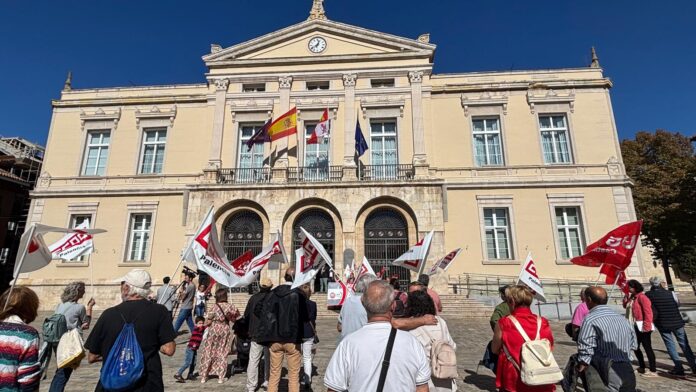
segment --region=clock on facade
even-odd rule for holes
[[[309,41],[308,46],[309,50],[314,53],[320,53],[326,49],[327,43],[325,39],[321,37],[314,37]]]

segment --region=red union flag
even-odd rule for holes
[[[537,298],[546,301],[544,294],[543,286],[536,267],[530,251],[528,254],[524,264],[523,263],[522,269],[518,278],[518,283],[522,283],[529,287],[535,292],[536,292]]]
[[[461,248],[457,248],[449,253],[444,257],[438,261],[433,265],[428,273],[430,275],[435,275],[438,268],[442,269],[444,272],[448,269],[454,259],[460,254],[462,250]]]
[[[296,270],[295,278],[291,287],[293,289],[311,281],[315,276],[320,268],[326,263],[332,268],[332,260],[321,243],[301,226],[300,228],[305,237],[301,248],[296,249],[296,265],[300,267]]]
[[[234,271],[237,276],[241,277],[245,275],[251,262],[253,258],[252,251],[248,250],[239,257],[231,262]]]
[[[232,263],[235,268],[235,273],[239,278],[234,287],[242,287],[247,286],[255,281],[263,268],[275,255],[282,254],[280,242],[281,241],[277,240],[263,248],[259,254],[252,258],[251,251],[247,252],[234,262]],[[240,259],[242,259],[239,264],[241,268],[239,269],[235,266],[235,262]]]
[[[620,271],[618,275],[616,280],[616,284],[626,296],[629,294],[629,290],[628,283],[626,275],[624,271]]]
[[[211,208],[198,229],[184,254],[183,258],[190,262],[196,263],[197,269],[204,272],[217,282],[228,287],[234,287],[239,278],[235,273],[234,269],[227,258],[219,241],[214,219],[213,209]]]
[[[571,259],[572,263],[580,266],[595,267],[606,265],[610,266],[617,270],[622,271],[626,269],[630,264],[632,255],[639,244],[642,221],[636,221],[622,225],[611,231],[599,240],[586,247],[585,254]]]
[[[420,268],[427,258],[434,231],[430,231],[426,236],[398,258],[391,263],[394,265],[401,266],[416,272],[420,272]]]

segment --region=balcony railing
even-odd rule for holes
[[[219,169],[217,175],[217,184],[232,184],[255,183],[266,183],[270,182],[271,176],[270,168],[265,167],[263,168],[245,168],[223,169]]]
[[[340,182],[343,177],[343,166],[324,166],[322,167],[290,167],[288,170],[288,182]]]
[[[401,180],[413,180],[415,176],[414,168],[412,164],[393,164],[389,165],[368,165],[360,166],[358,170],[358,177],[360,181],[378,181]]]

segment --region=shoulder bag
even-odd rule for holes
[[[390,359],[397,331],[396,329],[392,327],[389,337],[381,369],[377,390],[377,392],[382,392],[385,384],[387,374],[390,364]]]

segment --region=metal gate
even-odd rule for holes
[[[226,255],[230,261],[234,260],[249,250],[255,255],[261,252],[263,245],[263,223],[260,217],[252,211],[248,210],[243,210],[232,215],[224,226],[222,237],[222,244]],[[255,281],[250,288],[234,288],[230,290],[233,292],[243,292],[249,290],[255,291],[259,285]]]
[[[293,227],[293,250],[302,247],[302,243],[304,239],[304,235],[299,228],[302,227],[322,244],[331,258],[335,260],[335,228],[333,220],[330,215],[323,211],[318,209],[310,209],[300,214],[295,220]],[[315,279],[313,291],[317,292],[320,285],[319,279]],[[294,250],[292,256],[293,263],[296,263]]]
[[[402,290],[406,291],[411,279],[409,270],[399,266],[393,266],[391,262],[408,250],[409,246],[408,239],[408,229],[406,221],[400,213],[395,210],[388,208],[377,208],[367,218],[365,224],[365,255],[376,272],[380,271],[382,267],[386,268],[388,278],[397,274]]]

